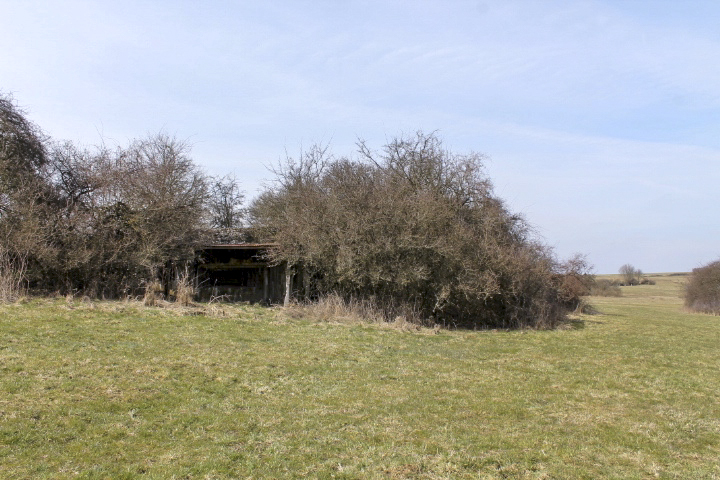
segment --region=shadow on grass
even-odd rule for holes
[[[569,319],[566,324],[566,326],[573,330],[580,330],[585,328],[586,326],[586,321],[582,319]]]

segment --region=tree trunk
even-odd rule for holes
[[[286,265],[285,276],[285,291],[284,306],[288,306],[291,300],[292,280],[293,275],[291,267],[288,265]]]

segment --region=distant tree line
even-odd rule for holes
[[[190,262],[213,229],[249,226],[255,239],[276,242],[270,260],[301,272],[311,281],[310,298],[335,295],[348,302],[359,299],[372,302],[390,320],[399,315],[418,322],[474,328],[552,327],[580,305],[580,297],[589,293],[593,280],[590,267],[582,255],[562,262],[534,234],[529,224],[497,197],[483,167],[484,156],[474,153],[460,155],[447,150],[435,134],[418,133],[391,140],[378,152],[360,140],[354,156],[335,157],[325,147],[314,146],[296,158],[287,158],[274,169],[275,181],[244,210],[244,197],[234,177],[208,177],[191,158],[188,144],[162,133],[134,140],[124,147],[84,147],[51,139],[20,110],[9,95],[0,95],[0,296],[7,298],[22,287],[41,292],[76,293],[97,297],[115,298],[146,291],[160,279],[166,289],[179,267]]]

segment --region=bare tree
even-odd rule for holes
[[[620,267],[619,272],[625,285],[638,285],[642,280],[642,271],[636,268],[630,264],[626,264]]]
[[[241,227],[243,223],[244,210],[242,209],[245,196],[241,190],[237,180],[233,175],[226,175],[221,177],[215,177],[210,180],[210,186],[208,208],[210,219],[210,223],[213,228],[231,229]]]
[[[200,240],[198,232],[208,196],[206,177],[190,157],[188,145],[163,133],[134,142],[118,160],[120,176],[118,182],[120,187],[118,199],[126,206],[133,232],[137,240],[136,259],[150,272],[156,271],[169,262],[190,260],[194,254],[194,248]]]

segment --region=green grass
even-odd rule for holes
[[[625,287],[620,298],[590,298],[602,315],[584,316],[570,329],[551,331],[484,332],[423,330],[411,333],[376,325],[316,322],[257,307],[226,307],[222,316],[193,315],[120,303],[92,303],[40,300],[0,307],[0,478],[505,478],[720,478],[720,354],[720,317],[685,313],[679,297],[685,277],[657,276],[657,285]]]

